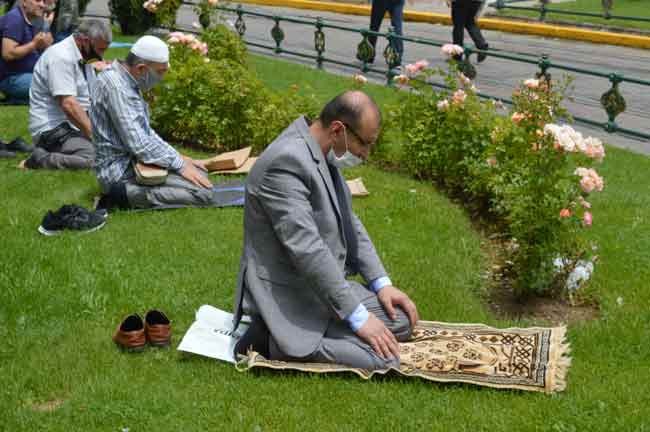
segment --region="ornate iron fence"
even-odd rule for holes
[[[371,72],[385,75],[387,85],[392,85],[396,72],[395,68],[401,61],[395,47],[395,41],[400,40],[440,48],[445,42],[406,36],[398,36],[389,29],[388,33],[373,32],[367,29],[360,29],[327,22],[321,18],[313,19],[287,17],[255,11],[246,10],[240,4],[236,7],[218,6],[220,10],[236,14],[235,29],[247,45],[270,50],[277,54],[287,54],[315,61],[317,67],[322,68],[323,64],[327,63],[354,68],[364,72]],[[615,72],[599,72],[553,62],[547,55],[536,58],[491,49],[484,53],[490,56],[511,61],[536,65],[539,69],[536,75],[550,77],[550,69],[562,70],[607,79],[610,86],[601,96],[600,103],[607,115],[607,121],[603,122],[579,116],[573,116],[575,120],[588,125],[599,127],[610,133],[620,133],[642,139],[650,139],[650,133],[621,127],[616,121],[617,116],[626,110],[626,101],[618,88],[621,83],[630,83],[650,87],[650,81],[625,76]],[[357,45],[356,58],[360,63],[354,63],[328,57],[326,53],[326,38],[323,29],[334,29],[359,34],[362,41]],[[314,26],[314,53],[302,52],[284,48],[282,44],[285,38],[285,34],[281,26],[282,22]],[[269,19],[274,22],[270,35],[275,44],[271,45],[245,40],[246,28],[245,16]],[[383,53],[386,68],[379,68],[369,62],[375,57],[374,49],[367,39],[372,35],[386,39],[388,43]],[[477,71],[469,60],[471,55],[482,51],[466,44],[465,49],[466,55],[459,68],[470,78],[475,78]],[[497,99],[495,96],[479,93],[481,98]],[[431,85],[441,88],[445,88],[443,84],[431,83]],[[510,99],[498,98],[506,103],[511,104]]]
[[[585,17],[602,18],[606,20],[614,19],[618,20],[642,22],[646,22],[650,23],[650,17],[639,17],[612,15],[612,0],[603,0],[602,5],[602,13],[571,11],[546,7],[550,0],[539,0],[539,6],[520,6],[512,5],[528,0],[498,0],[488,5],[498,10],[518,10],[539,12],[539,20],[544,21],[548,13]]]

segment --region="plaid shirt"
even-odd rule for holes
[[[131,162],[138,161],[159,166],[176,172],[184,167],[184,161],[176,150],[156,134],[149,124],[149,108],[140,91],[136,81],[119,61],[115,61],[111,67],[100,73],[92,90],[90,117],[92,123],[93,139],[96,149],[96,156],[94,168],[97,178],[104,191],[108,191],[111,185],[135,177]]]

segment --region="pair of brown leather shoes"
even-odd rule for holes
[[[162,311],[155,310],[151,310],[146,313],[144,322],[139,314],[132,314],[125,318],[117,328],[112,338],[115,343],[121,348],[130,352],[138,352],[144,350],[147,343],[152,346],[159,347],[168,347],[171,343],[171,322]]]

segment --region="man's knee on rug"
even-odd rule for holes
[[[409,318],[402,308],[398,307],[396,309],[397,318],[394,320],[390,320],[385,323],[388,329],[394,334],[396,339],[400,342],[403,342],[409,340],[412,334],[413,330],[413,326],[409,319]]]

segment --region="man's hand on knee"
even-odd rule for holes
[[[376,317],[373,313],[369,313],[369,316],[366,322],[356,333],[360,338],[372,346],[373,350],[380,356],[386,359],[396,358],[398,359],[400,354],[399,349],[399,345],[393,333],[385,326],[383,322]]]
[[[212,187],[212,183],[205,177],[204,173],[201,173],[197,167],[192,163],[186,160],[184,165],[180,172],[180,175],[191,182],[197,186],[201,187],[210,188]]]
[[[408,316],[411,326],[415,326],[419,318],[416,305],[414,303],[407,295],[392,285],[388,285],[379,290],[377,295],[380,302],[386,311],[389,317],[393,320],[397,319],[397,314],[395,308],[396,306],[400,306]]]

